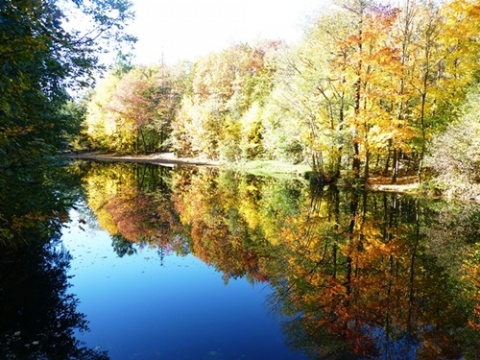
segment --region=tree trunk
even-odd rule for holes
[[[363,12],[359,21],[359,38],[358,51],[360,60],[358,62],[357,74],[358,79],[356,80],[355,87],[355,107],[354,105],[355,122],[357,122],[360,114],[361,100],[361,93],[362,87],[361,80],[361,76],[363,64],[362,61],[363,45],[362,43],[363,33],[362,29],[363,25]],[[360,152],[358,140],[359,134],[358,125],[359,124],[355,123],[354,136],[354,142],[353,147],[354,151],[353,168],[354,177],[357,179],[360,177],[360,171],[361,165]]]
[[[364,170],[364,178],[365,182],[367,181],[369,177],[369,173],[370,169],[369,170],[370,158],[370,153],[367,149],[366,154]]]
[[[143,150],[144,154],[147,154],[147,147],[144,134],[142,130],[138,130],[140,131],[141,138],[142,140]]]
[[[391,183],[394,184],[397,182],[398,172],[398,164],[399,160],[398,157],[398,153],[397,149],[394,149],[393,152],[392,172],[392,176]]]

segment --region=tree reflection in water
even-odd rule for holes
[[[84,315],[76,310],[78,299],[68,291],[70,285],[67,273],[70,264],[70,255],[60,246],[61,226],[68,220],[67,211],[77,197],[79,179],[60,168],[25,169],[21,174],[6,171],[2,173],[2,185],[0,193],[0,351],[3,359],[109,359],[106,353],[87,348],[74,337],[78,331],[88,331],[87,322]]]
[[[479,335],[469,325],[474,314],[471,307],[476,301],[469,270],[458,258],[476,249],[465,245],[472,239],[451,238],[429,237],[434,227],[448,229],[448,223],[438,224],[445,204],[424,202],[410,197],[393,194],[358,194],[331,189],[312,196],[302,215],[288,220],[284,232],[285,259],[288,265],[285,271],[286,281],[273,284],[289,312],[302,315],[285,327],[295,347],[307,348],[316,357],[342,358],[357,357],[393,359],[408,358],[478,358]],[[441,249],[432,249],[433,242],[440,244],[457,240],[457,248],[465,251],[442,253],[450,258],[450,262],[440,261],[436,255]],[[480,210],[476,207],[471,214],[472,218],[478,216]]]
[[[476,253],[475,237],[464,235],[449,239],[447,230],[453,228],[470,233],[480,212],[479,207],[470,207],[470,215],[465,215],[465,207],[460,206],[463,224],[459,224],[452,207],[442,202],[434,203],[396,194],[371,194],[333,188],[312,190],[295,180],[281,181],[208,171],[192,173],[188,181],[181,174],[182,187],[176,188],[176,205],[184,224],[192,228],[190,239],[194,254],[223,272],[227,276],[246,276],[253,281],[269,281],[274,288],[285,314],[294,316],[294,320],[284,326],[292,345],[309,353],[314,358],[378,357],[387,359],[410,358],[478,358],[478,335],[470,325],[476,300],[475,277],[471,275],[471,266],[462,261],[466,254]],[[453,250],[438,246],[456,240]]]
[[[0,304],[0,352],[5,359],[109,359],[106,354],[85,347],[75,338],[75,331],[88,331],[87,322],[84,315],[76,311],[78,300],[74,295],[68,292],[69,282],[65,271],[69,268],[70,255],[60,247],[55,246],[55,241],[43,244],[39,243],[11,253],[7,257],[3,248],[0,263],[0,284],[2,290]]]
[[[334,188],[311,188],[301,179],[280,180],[206,168],[179,167],[172,171],[166,168],[127,164],[91,164],[83,178],[89,205],[102,227],[111,232],[115,251],[122,256],[136,251],[132,245],[158,247],[161,252],[191,253],[224,274],[224,279],[245,277],[253,283],[268,281],[276,293],[271,302],[273,306],[291,319],[284,324],[284,330],[291,346],[304,352],[312,358],[378,358],[387,359],[410,358],[479,358],[479,297],[478,292],[480,265],[478,240],[480,211],[478,206],[429,201],[398,194],[365,193]]]

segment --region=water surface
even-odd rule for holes
[[[80,230],[76,225],[79,214],[75,211],[71,214],[72,221],[62,237],[63,244],[72,256],[70,273],[74,276],[71,280],[72,290],[81,301],[77,309],[89,319],[90,331],[78,335],[88,346],[108,351],[112,359],[264,359],[272,357],[278,359],[302,359],[301,354],[291,351],[286,345],[281,330],[282,317],[268,312],[268,299],[272,292],[267,283],[252,284],[245,279],[232,279],[226,285],[220,273],[191,254],[180,256],[173,253],[162,253],[158,248],[146,246],[134,246],[135,255],[120,257],[112,250],[110,233],[97,229]]]
[[[18,177],[13,173],[3,178],[4,187],[0,220],[1,251],[0,262],[0,351],[6,359],[309,359],[366,359],[479,358],[480,338],[480,244],[480,209],[477,204],[435,201],[390,193],[370,193],[311,185],[300,177],[273,178],[241,174],[204,167],[164,167],[141,164],[104,164],[76,162],[67,166]]]

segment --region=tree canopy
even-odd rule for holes
[[[468,0],[453,0],[442,2],[405,0],[395,7],[362,0],[336,1],[336,11],[321,15],[311,26],[300,43],[292,47],[277,41],[264,41],[254,45],[236,44],[198,59],[188,66],[176,67],[174,82],[178,86],[169,86],[139,74],[155,72],[153,68],[138,67],[125,74],[107,79],[92,97],[88,124],[93,145],[122,152],[171,150],[182,156],[196,156],[210,159],[241,162],[256,159],[285,160],[296,163],[308,163],[321,178],[334,180],[345,175],[358,181],[366,181],[374,175],[389,176],[394,184],[401,174],[422,174],[425,167],[424,159],[433,151],[436,140],[461,114],[460,109],[472,85],[478,82],[480,5]],[[115,134],[101,135],[111,119],[124,131],[123,139],[131,137],[120,144]],[[156,91],[171,102],[160,107],[168,108],[168,116],[159,116]],[[154,143],[147,139],[166,127],[169,140]],[[105,123],[101,129],[92,129],[91,124]],[[144,105],[139,107],[139,90]],[[125,89],[138,93],[127,96]],[[126,86],[135,77],[137,82]],[[129,116],[120,106],[128,108]],[[100,107],[104,113],[95,114]]]
[[[125,23],[132,19],[131,4],[128,0],[96,0],[92,1],[76,0],[69,1],[47,0],[5,0],[0,3],[0,98],[0,166],[5,167],[27,163],[32,159],[62,145],[64,132],[68,129],[71,118],[62,108],[70,97],[69,93],[92,83],[96,72],[102,67],[99,57],[103,52],[114,49],[117,44],[135,41],[124,32]],[[79,28],[72,26],[72,17],[78,21]]]

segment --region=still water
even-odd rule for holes
[[[75,162],[65,166],[20,175],[9,173],[2,176],[0,201],[0,359],[424,359],[480,359],[480,208],[477,204],[435,201],[403,195],[312,187],[300,177],[274,178],[241,174],[204,167],[165,167],[140,164],[115,164]]]
[[[100,229],[79,230],[75,225],[81,216],[73,211],[72,220],[62,238],[63,244],[72,256],[70,273],[74,276],[71,280],[72,290],[81,301],[76,310],[87,315],[90,331],[78,335],[89,347],[108,351],[108,355],[113,359],[268,359],[272,357],[278,359],[302,359],[301,354],[291,351],[285,344],[285,339],[281,332],[282,317],[268,312],[268,301],[271,291],[267,283],[252,283],[242,278],[230,280],[226,285],[220,273],[191,254],[179,255],[172,253],[163,254],[159,248],[133,245],[134,255],[120,257],[113,251],[110,233]]]

